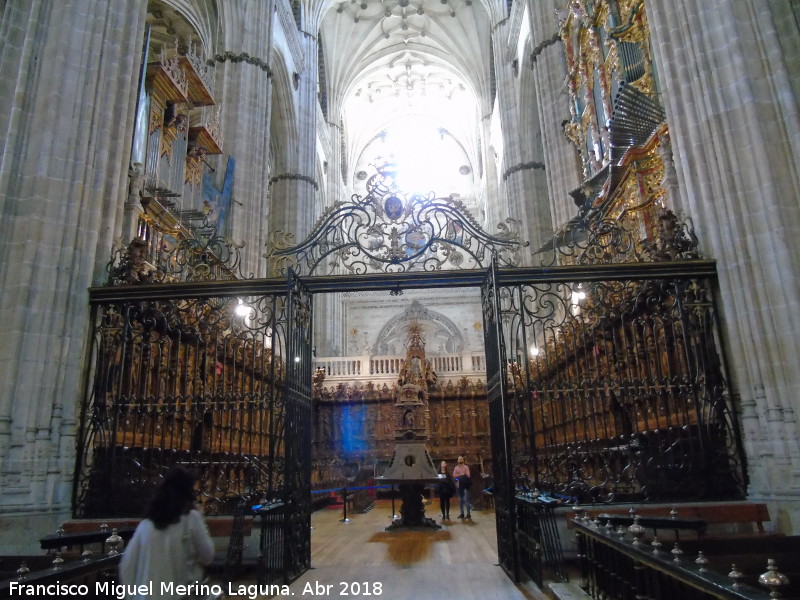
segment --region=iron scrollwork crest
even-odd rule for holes
[[[583,212],[569,221],[554,234],[553,238],[538,251],[543,265],[552,265],[570,261],[578,264],[649,263],[700,259],[699,241],[689,219],[682,220],[672,211],[663,207],[656,210],[654,215],[655,229],[651,236],[639,240],[638,233],[628,229],[620,219],[604,218],[595,218]]]
[[[529,244],[519,242],[518,223],[511,218],[499,225],[500,232],[497,236],[487,235],[461,202],[451,197],[439,198],[433,192],[426,194],[405,194],[396,185],[393,165],[384,165],[367,181],[367,193],[363,198],[355,194],[350,202],[339,202],[330,207],[321,217],[306,240],[291,246],[292,236],[282,233],[272,234],[265,256],[270,262],[271,275],[286,274],[290,268],[303,275],[345,273],[358,274],[486,268],[493,254],[497,254],[499,266],[519,266],[521,259],[521,249]]]

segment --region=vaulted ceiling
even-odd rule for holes
[[[320,36],[323,49],[329,120],[343,124],[346,140],[346,158],[353,188],[357,193],[365,178],[374,172],[374,165],[389,159],[397,161],[403,173],[403,163],[410,163],[416,175],[428,175],[424,181],[410,184],[427,187],[413,191],[435,191],[439,196],[455,193],[467,198],[472,195],[477,159],[480,118],[490,113],[492,104],[491,79],[490,18],[485,5],[477,0],[342,0],[332,2],[322,21]]]

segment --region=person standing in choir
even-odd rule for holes
[[[469,466],[466,464],[463,456],[458,456],[458,462],[453,471],[453,476],[456,482],[459,504],[460,513],[458,518],[463,519],[471,519],[471,507],[469,494],[469,490],[471,486],[471,478]]]
[[[447,471],[447,464],[445,460],[441,461],[439,477],[443,479],[439,484],[438,489],[440,501],[442,520],[449,520],[450,503],[451,499],[454,494],[456,489],[454,480]]]

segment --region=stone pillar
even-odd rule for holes
[[[581,173],[580,159],[573,144],[568,141],[562,130],[561,123],[569,117],[568,98],[564,83],[566,76],[563,45],[558,34],[558,24],[554,14],[555,9],[564,7],[564,0],[551,0],[540,2],[528,1],[531,13],[532,47],[530,58],[530,67],[533,72],[533,84],[538,108],[547,186],[553,220],[553,227],[557,228],[576,214],[577,209],[569,193],[580,185]]]
[[[495,159],[493,153],[491,134],[492,108],[488,103],[485,107],[486,113],[481,119],[479,124],[481,145],[479,163],[476,169],[481,177],[481,184],[480,189],[476,191],[476,203],[485,211],[481,215],[480,221],[486,232],[492,233],[496,230],[497,224],[508,217],[501,212],[501,208],[504,204],[500,187],[498,183],[498,176]]]
[[[285,98],[286,106],[281,107],[281,117],[292,121],[284,124],[287,134],[292,137],[274,144],[281,152],[281,156],[273,158],[271,176],[269,181],[271,213],[270,220],[271,232],[280,231],[294,235],[294,244],[303,241],[315,223],[320,211],[316,201],[324,182],[320,181],[317,172],[317,131],[319,110],[317,97],[318,65],[317,37],[300,29],[296,42],[298,48],[294,66],[299,70],[287,75],[292,81],[284,82],[291,91],[291,98]]]
[[[333,205],[336,201],[345,201],[349,196],[348,187],[343,178],[344,176],[342,148],[343,138],[343,132],[338,122],[339,109],[334,112],[329,113],[329,120],[325,125],[329,133],[328,137],[330,141],[330,152],[327,159],[328,164],[326,176],[326,198],[324,199],[326,208]]]
[[[498,100],[497,104],[502,124],[504,148],[504,159],[498,184],[506,188],[508,215],[522,222],[520,234],[522,241],[530,241],[530,251],[537,249],[551,236],[552,229],[546,183],[536,93],[528,65],[520,65],[516,50],[520,33],[520,22],[526,13],[523,5],[519,4],[513,9],[513,14],[496,25],[493,30],[495,68]]]
[[[317,177],[317,127],[321,125],[318,121],[318,53],[316,28],[312,28],[312,34],[308,31],[301,31],[301,45],[304,57],[304,71],[299,74],[297,88],[298,128],[296,173],[303,179],[293,179],[287,181],[288,193],[287,198],[291,198],[293,219],[290,221],[298,241],[303,240],[309,234],[321,211],[317,205],[317,195],[322,184]]]
[[[53,532],[58,523],[70,515],[78,414],[83,391],[89,321],[88,286],[103,282],[113,240],[119,233],[128,187],[127,179],[147,3],[110,0],[78,0],[68,3],[32,0],[5,4],[2,14],[3,50],[0,61],[3,84],[0,88],[0,137],[3,147],[0,157],[0,281],[3,301],[0,305],[0,499],[0,513],[3,523],[3,552],[28,553],[38,550],[37,537]]]
[[[220,37],[214,58],[217,85],[215,100],[222,110],[221,126],[225,153],[217,163],[217,179],[220,187],[225,174],[227,155],[235,157],[234,188],[230,209],[231,221],[230,237],[238,242],[246,239],[247,243],[242,250],[243,263],[242,270],[246,275],[252,272],[257,276],[265,276],[262,257],[267,239],[270,120],[272,89],[270,71],[274,1],[251,2],[247,0],[232,0],[220,3]]]
[[[800,532],[800,454],[797,438],[800,397],[800,371],[796,368],[800,347],[800,255],[800,123],[797,97],[792,88],[793,73],[786,61],[796,64],[797,56],[783,55],[775,23],[798,30],[783,19],[791,10],[787,2],[721,0],[713,5],[701,0],[652,0],[647,6],[655,60],[668,119],[678,179],[680,205],[693,219],[706,254],[718,260],[724,328],[731,360],[732,383],[741,395],[742,420],[751,479],[749,493],[752,498],[784,500],[787,511],[777,516],[783,530]]]

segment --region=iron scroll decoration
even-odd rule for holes
[[[451,197],[439,198],[432,192],[425,194],[405,194],[396,186],[394,166],[385,164],[367,181],[367,194],[363,197],[354,194],[350,202],[337,202],[323,214],[305,241],[293,246],[291,234],[278,233],[271,236],[265,256],[270,263],[270,274],[276,276],[287,273],[290,267],[302,275],[346,273],[356,274],[473,269],[487,268],[492,255],[496,253],[499,266],[520,266],[522,248],[530,244],[519,241],[518,222],[510,218],[499,225],[500,233],[496,236],[487,234],[460,201]]]
[[[219,280],[253,279],[254,273],[244,273],[241,252],[245,242],[238,243],[218,234],[217,228],[210,216],[213,210],[205,201],[200,214],[199,223],[191,228],[191,235],[177,235],[177,231],[154,227],[155,236],[134,238],[127,246],[120,242],[116,244],[106,268],[109,275],[105,284],[109,286],[175,282],[195,282]]]

